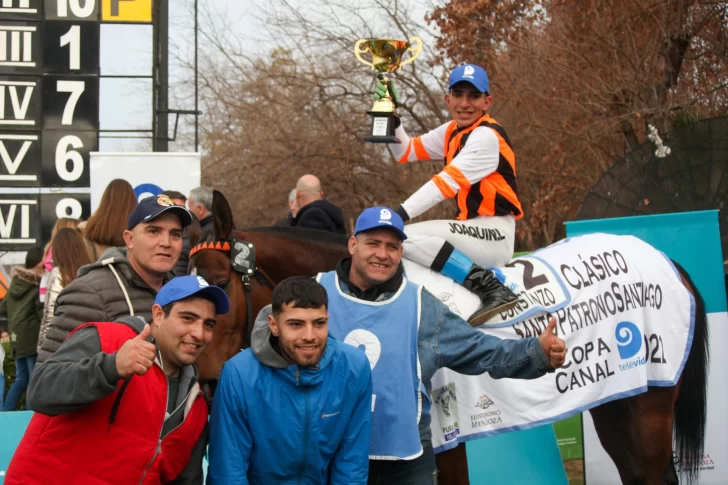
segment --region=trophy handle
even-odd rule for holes
[[[367,39],[361,39],[356,42],[354,47],[354,51],[355,55],[360,62],[371,67],[372,69],[376,69],[373,63],[367,61],[361,57],[361,54],[368,52],[368,50],[365,46],[362,50],[362,46],[367,43]]]
[[[422,50],[423,44],[422,40],[419,37],[415,36],[410,39],[410,43],[416,43],[416,45],[408,48],[411,53],[411,57],[407,59],[400,63],[400,67],[413,62],[420,54]]]

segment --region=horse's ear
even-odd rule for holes
[[[213,190],[213,195],[212,212],[214,216],[214,228],[217,241],[218,240],[225,240],[229,239],[231,233],[234,228],[234,223],[232,210],[225,196],[219,190]]]
[[[199,222],[195,216],[192,223],[185,228],[185,230],[191,246],[192,247],[196,246],[200,241],[202,233],[201,232],[201,227]]]

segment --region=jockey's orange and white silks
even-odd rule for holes
[[[500,216],[511,215],[519,220],[523,215],[516,182],[515,156],[505,130],[492,118],[486,114],[472,125],[463,129],[458,129],[456,121],[451,121],[421,136],[410,139],[401,126],[397,128],[396,135],[402,141],[402,145],[390,144],[390,148],[400,163],[430,160],[445,160],[445,168],[402,204],[410,217],[414,218],[443,200],[457,196],[458,208],[457,220],[466,220],[481,216]]]

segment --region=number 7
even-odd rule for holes
[[[75,81],[59,80],[57,83],[57,92],[66,92],[71,93],[64,108],[61,124],[64,125],[71,125],[73,121],[73,118],[76,105],[81,95],[85,89],[85,81]]]

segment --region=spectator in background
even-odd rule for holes
[[[55,315],[49,326],[37,360],[42,363],[58,349],[70,332],[86,322],[112,322],[126,315],[140,316],[147,321],[151,321],[153,301],[159,290],[172,276],[170,272],[177,262],[182,246],[182,229],[192,222],[192,215],[183,207],[175,206],[168,197],[162,195],[144,198],[130,215],[124,235],[125,247],[108,249],[101,260],[81,268],[77,279],[63,289],[56,301]]]
[[[189,209],[199,222],[201,231],[200,242],[212,241],[214,238],[214,218],[212,213],[213,197],[213,190],[209,187],[203,185],[192,190],[189,195],[187,202]]]
[[[293,220],[291,226],[296,227],[322,230],[334,233],[346,234],[343,212],[337,207],[327,200],[324,196],[319,179],[315,176],[310,174],[302,176],[298,181],[296,187],[296,201],[299,208],[297,213]]]
[[[0,315],[7,316],[12,353],[16,366],[16,378],[9,391],[3,407],[3,411],[14,411],[18,401],[28,384],[36,362],[37,354],[36,346],[42,314],[42,305],[38,297],[40,280],[43,270],[43,250],[39,246],[28,251],[26,255],[25,268],[19,268],[15,270],[7,295],[0,303]]]
[[[187,199],[185,195],[178,191],[172,190],[165,190],[159,195],[167,195],[172,201],[175,205],[179,206],[186,207]]]
[[[94,213],[88,220],[85,230],[85,235],[87,251],[92,261],[98,261],[105,250],[111,247],[125,247],[124,232],[126,228],[128,218],[137,205],[137,198],[132,187],[126,180],[116,179],[111,181],[104,191],[100,204]]]
[[[179,259],[172,271],[174,276],[182,276],[187,275],[187,270],[189,262],[189,254],[191,250],[191,245],[188,233],[188,227],[184,229],[182,243],[183,241],[182,251]],[[181,192],[170,190],[166,190],[161,193],[161,195],[165,195],[169,197],[176,206],[186,207],[187,199]]]
[[[50,273],[53,268],[52,243],[59,229],[66,228],[71,228],[76,229],[79,221],[73,218],[59,218],[55,223],[52,231],[51,238],[46,245],[44,251],[43,265],[44,271],[40,284],[39,294],[41,303],[44,303],[46,294],[49,284]]]
[[[68,228],[63,228],[53,237],[52,250],[54,256],[53,265],[48,282],[48,290],[44,304],[43,315],[37,345],[37,351],[40,352],[41,346],[54,315],[56,298],[63,288],[76,279],[78,271],[81,267],[92,263],[87,253],[83,237],[76,229]]]
[[[296,199],[296,190],[295,188],[290,191],[288,198],[289,211],[286,218],[278,221],[273,226],[280,227],[288,227],[292,226],[293,221],[297,213],[299,208]]]

